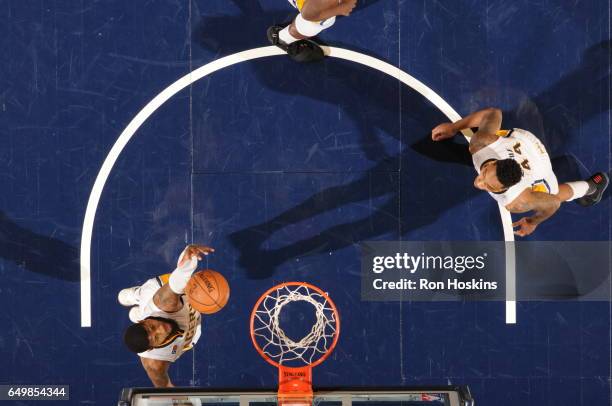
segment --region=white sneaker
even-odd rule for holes
[[[140,286],[134,286],[136,287],[127,288],[120,291],[118,295],[118,300],[121,305],[128,307],[134,306],[139,304],[140,300]]]
[[[135,306],[131,308],[129,312],[129,318],[133,323],[137,323],[142,320],[140,311],[139,306]]]

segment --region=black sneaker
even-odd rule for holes
[[[591,193],[586,195],[576,200],[577,203],[585,207],[594,205],[600,202],[602,198],[603,194],[607,188],[609,184],[609,177],[606,173],[598,172],[593,175],[586,181],[589,183],[590,187],[594,187],[596,189]]]
[[[315,62],[324,59],[325,55],[322,48],[314,41],[310,39],[304,39],[296,41],[288,45],[279,38],[279,32],[287,26],[275,25],[268,28],[267,32],[267,36],[270,43],[280,48],[288,54],[293,61],[300,62]]]
[[[284,42],[280,40],[279,36],[279,32],[288,25],[275,25],[267,28],[267,37],[269,42],[273,45],[277,46],[286,52],[288,51],[288,45]]]

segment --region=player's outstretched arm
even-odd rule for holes
[[[533,215],[529,217],[524,217],[513,223],[513,227],[518,228],[514,233],[519,236],[523,237],[532,233],[536,228],[541,223],[552,216],[559,208],[561,204],[561,200],[556,195],[540,192],[535,192],[527,188],[521,195],[506,207],[511,213],[523,213],[533,211]]]
[[[180,297],[184,292],[186,285],[192,274],[195,270],[199,261],[205,256],[214,251],[214,249],[202,245],[192,244],[187,246],[180,256],[177,264],[177,268],[170,274],[169,283],[161,287],[155,294],[153,298],[154,304],[163,311],[171,313],[181,310],[183,304]]]
[[[488,145],[496,141],[498,138],[496,134],[501,128],[502,118],[502,111],[496,108],[489,108],[477,111],[454,123],[444,123],[439,125],[432,130],[432,140],[439,141],[453,137],[462,130],[470,128],[478,127],[478,131],[470,138],[470,152],[473,154]]]
[[[204,256],[206,256],[210,253],[214,252],[214,249],[203,245],[191,244],[186,246],[185,250],[181,254],[177,262],[177,267],[183,266],[195,257],[198,260],[202,260]]]
[[[155,387],[172,387],[174,386],[170,380],[168,373],[170,362],[166,361],[152,359],[140,357],[143,366],[145,370],[151,381]]]

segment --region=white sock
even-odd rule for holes
[[[171,274],[169,278],[169,284],[170,288],[174,293],[179,294],[183,294],[187,283],[191,277],[192,273],[196,270],[198,264],[198,260],[196,256],[193,256],[191,259],[180,267],[177,267]],[[179,259],[179,264],[185,253],[184,250]]]
[[[577,181],[573,182],[567,182],[566,184],[572,189],[573,193],[573,196],[567,201],[572,201],[572,200],[580,198],[588,194],[590,186],[588,182],[584,181]]]
[[[289,29],[290,26],[288,26],[279,32],[279,39],[285,43],[290,44],[296,41],[298,41],[298,38],[296,38],[290,34]]]

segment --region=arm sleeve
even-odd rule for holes
[[[179,294],[183,294],[187,283],[193,273],[197,267],[198,261],[196,256],[193,256],[190,260],[185,262],[182,266],[178,266],[182,260],[185,254],[185,251],[183,251],[180,256],[177,262],[177,267],[171,274],[169,278],[169,284],[170,288],[174,293]]]

